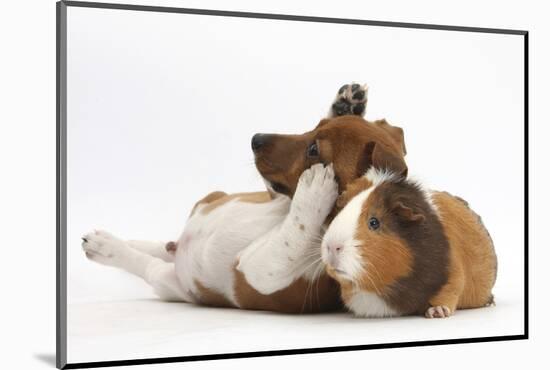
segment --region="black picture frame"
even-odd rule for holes
[[[529,195],[529,155],[528,151],[529,139],[529,96],[528,92],[529,62],[529,31],[523,30],[488,28],[365,20],[279,14],[245,12],[154,6],[91,2],[69,1],[59,1],[56,5],[56,126],[57,133],[56,150],[56,281],[56,366],[60,369],[71,369],[196,361],[305,354],[390,348],[426,346],[518,340],[529,339],[529,292],[528,288],[529,270],[529,211],[528,207]],[[487,337],[481,337],[360,345],[250,352],[187,356],[74,363],[67,363],[67,268],[66,251],[67,199],[66,194],[67,176],[67,34],[67,7],[76,7],[138,11],[203,15],[213,16],[325,23],[452,31],[514,35],[523,37],[524,49],[524,217],[524,334]]]

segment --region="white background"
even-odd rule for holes
[[[54,351],[54,285],[55,205],[54,192],[55,184],[54,65],[54,3],[42,1],[32,8],[29,1],[18,9],[6,9],[7,20],[1,23],[3,40],[10,50],[2,61],[2,80],[9,82],[3,89],[5,105],[3,124],[2,166],[7,172],[2,186],[3,222],[6,228],[2,236],[4,251],[2,278],[8,303],[3,306],[3,338],[10,341],[10,350],[4,361],[19,361],[19,367],[45,367],[43,359],[49,359]],[[390,2],[375,8],[365,5],[346,6],[346,1],[336,4],[293,4],[282,2],[253,5],[235,1],[231,9],[405,21],[497,27],[524,28],[531,30],[531,72],[536,78],[531,80],[531,100],[533,109],[531,154],[536,154],[534,164],[540,167],[532,182],[531,197],[537,197],[537,207],[532,210],[541,216],[546,199],[539,190],[546,188],[543,175],[544,142],[544,122],[548,121],[545,91],[548,76],[543,67],[549,63],[544,47],[547,29],[542,16],[544,11],[531,6],[499,2],[479,4],[461,1],[454,6],[425,2],[425,7],[404,2],[398,5]],[[158,368],[183,367],[217,368],[303,366],[332,367],[355,363],[381,364],[392,367],[401,364],[425,366],[428,350],[430,363],[447,367],[517,365],[536,360],[545,339],[546,321],[544,310],[548,300],[545,290],[546,275],[543,271],[548,255],[544,247],[547,243],[539,230],[531,240],[532,321],[531,341],[483,344],[395,350],[262,359],[252,359],[181,365],[159,365]],[[223,8],[223,2],[189,2],[178,3],[184,6]],[[545,220],[531,218],[532,231]],[[510,169],[504,176],[513,175],[514,169]]]
[[[301,133],[313,129],[326,112],[339,86],[348,81],[366,82],[371,86],[366,118],[386,118],[404,128],[410,174],[425,180],[434,187],[464,197],[483,218],[493,238],[499,258],[499,274],[495,293],[501,303],[521,303],[523,295],[523,229],[520,221],[523,213],[523,176],[507,176],[505,187],[497,180],[504,174],[523,173],[523,36],[235,18],[68,7],[68,269],[69,303],[149,295],[150,288],[134,277],[89,262],[82,253],[80,236],[94,228],[106,229],[126,238],[171,240],[177,238],[194,203],[212,190],[253,191],[266,189],[253,165],[250,139],[255,132]]]

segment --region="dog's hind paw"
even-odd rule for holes
[[[332,105],[329,113],[329,117],[336,117],[344,115],[353,115],[364,116],[366,109],[368,87],[366,84],[362,85],[355,83],[343,85],[338,91],[337,95]]]
[[[82,237],[82,247],[86,255],[89,259],[102,264],[112,266],[119,266],[127,254],[131,252],[130,248],[125,241],[119,239],[106,231],[95,231],[89,233]]]

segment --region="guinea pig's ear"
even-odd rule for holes
[[[419,223],[425,221],[425,216],[421,213],[417,212],[410,207],[406,206],[403,202],[397,201],[392,208],[392,213],[398,216],[402,220],[409,222]]]
[[[395,126],[389,124],[385,119],[380,119],[382,120],[377,120],[373,122],[373,124],[387,132],[397,144],[401,147],[403,153],[403,157],[407,153],[404,139],[404,132],[402,128]]]
[[[357,168],[357,177],[363,176],[370,167],[374,167],[383,170],[385,169],[393,172],[402,177],[406,177],[408,172],[407,166],[403,158],[394,154],[382,144],[374,142],[368,142],[365,146],[361,160],[359,160]]]

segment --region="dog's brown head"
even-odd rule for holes
[[[387,168],[399,174],[406,175],[407,167],[404,158],[406,151],[404,143],[403,130],[398,127],[391,126],[384,120],[369,122],[356,115],[346,115],[329,119],[323,119],[314,130],[298,135],[256,134],[252,139],[252,146],[255,156],[255,161],[257,169],[275,192],[293,196],[300,176],[304,170],[317,163],[333,163],[340,191],[344,191],[348,183],[361,176],[372,166],[379,168]]]

